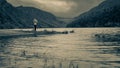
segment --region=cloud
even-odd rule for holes
[[[19,5],[28,6],[35,7],[41,9],[52,13],[56,15],[56,16],[65,17],[73,17],[77,16],[82,13],[83,13],[96,6],[103,1],[105,0],[6,0],[11,3],[15,6],[21,6]]]
[[[75,6],[77,4],[73,2],[69,2],[57,0],[51,0],[53,1],[49,0],[33,0],[36,1],[39,3],[40,3],[40,5],[44,6],[40,8],[42,8],[48,10],[50,10],[54,12],[63,12],[63,13],[66,12],[70,11],[72,8],[72,6]],[[63,11],[61,11],[61,10],[62,10]]]

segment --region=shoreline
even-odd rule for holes
[[[15,30],[9,29],[7,30],[0,30],[0,39],[6,38],[10,38],[23,37],[36,37],[38,35],[47,35],[60,34],[65,34],[74,33],[73,29],[72,31],[66,31],[68,30],[62,31],[49,30],[45,30],[47,29],[41,31],[27,30],[24,31],[23,29],[19,30]]]
[[[18,30],[0,30],[0,41],[1,39],[14,38],[19,37],[32,35],[34,33],[29,33]]]

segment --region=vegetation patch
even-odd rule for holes
[[[102,33],[100,34],[95,34],[94,36],[96,41],[107,42],[120,42],[120,32],[116,32],[118,33],[113,33],[109,34],[105,33],[107,34]]]

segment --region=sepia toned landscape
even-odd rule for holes
[[[120,14],[120,1],[118,0],[88,0],[90,1],[84,0],[0,0],[0,68],[120,68]]]

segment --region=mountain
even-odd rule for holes
[[[77,17],[76,16],[76,20],[66,26],[69,27],[120,27],[120,0],[105,0],[105,1],[101,3],[101,4],[87,12],[84,13]]]
[[[43,28],[47,27],[51,28],[50,27],[54,28],[55,27],[63,27],[64,25],[65,24],[61,21],[57,20],[56,16],[55,16],[52,14],[41,10],[36,8],[30,7],[26,7],[18,6],[20,7],[15,7],[10,4],[5,0],[0,0],[0,27],[1,29],[8,28],[29,28],[33,27],[33,20],[34,18],[38,19],[38,27],[43,27]]]
[[[21,11],[20,18],[23,20],[21,21],[27,24],[29,23],[32,27],[33,26],[33,22],[32,22],[34,18],[38,19],[39,23],[38,26],[41,27],[45,27],[43,28],[48,27],[63,27],[64,25],[64,23],[63,22],[58,20],[56,17],[57,16],[55,16],[50,13],[40,10],[36,8],[30,7],[25,7],[19,6],[21,7],[17,7],[17,10]],[[21,14],[22,14],[22,15],[21,16]]]
[[[22,23],[21,25],[20,20],[18,17],[18,14],[15,12],[19,12],[16,10],[16,8],[9,4],[4,0],[0,0],[0,28],[3,28],[1,29],[6,28],[11,28],[22,27]]]

